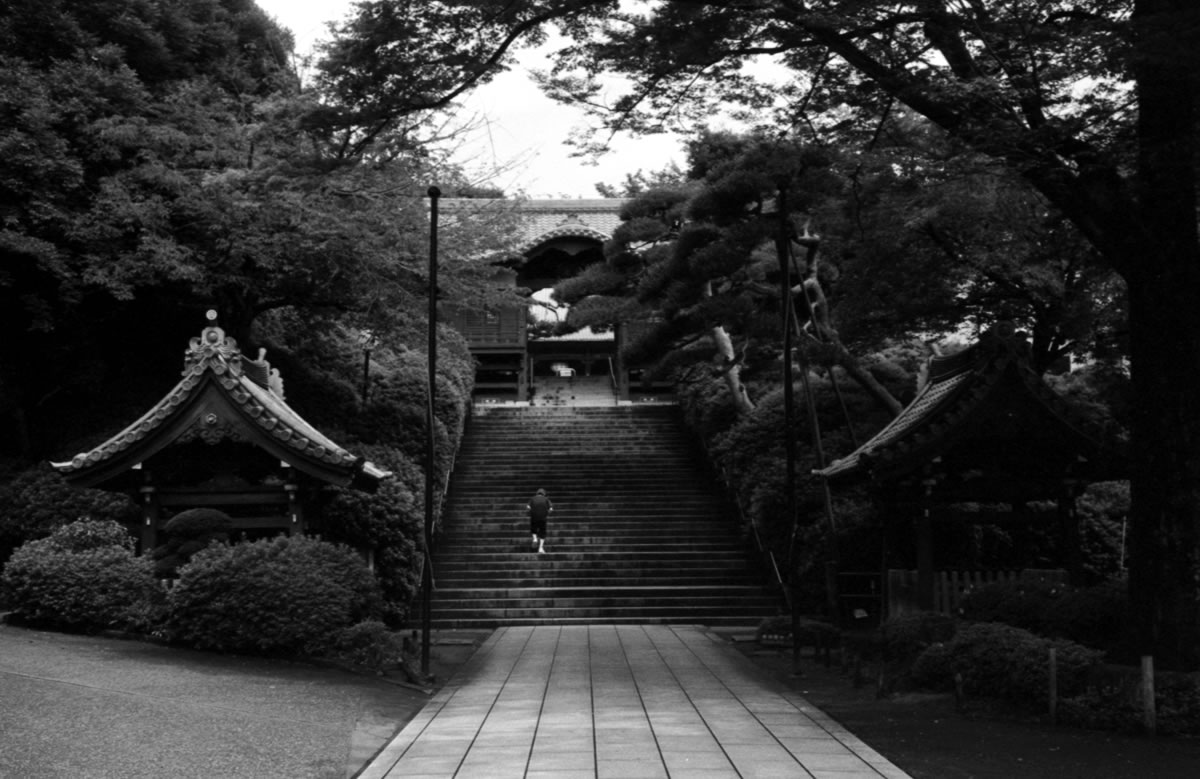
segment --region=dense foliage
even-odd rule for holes
[[[137,508],[126,496],[97,490],[72,488],[45,463],[13,474],[0,474],[0,564],[18,546],[25,541],[46,536],[55,530],[80,518],[100,520],[128,521],[136,516]]]
[[[295,653],[318,654],[329,650],[340,631],[362,621],[378,616],[382,605],[378,585],[361,560],[351,549],[304,537],[285,537],[235,545],[214,545],[202,551],[179,570],[179,579],[168,595],[169,616],[167,625],[170,636],[201,648],[250,653]]]
[[[280,345],[273,362],[286,381],[289,404],[343,446],[394,474],[372,494],[349,488],[335,488],[323,510],[323,523],[314,530],[325,538],[370,551],[385,599],[384,616],[395,627],[406,619],[422,575],[424,540],[427,363],[425,354],[390,342],[381,342],[371,352],[364,404],[362,394],[363,356],[353,333],[337,328],[298,333],[277,327],[273,336]],[[435,524],[439,523],[444,488],[465,429],[474,381],[474,365],[463,337],[445,326],[439,331],[437,397],[435,408]]]
[[[963,618],[974,621],[1002,623],[1050,637],[1062,638],[1113,654],[1127,648],[1128,634],[1128,601],[1123,580],[1115,579],[1092,587],[1080,588],[1065,584],[1027,580],[991,583],[974,588],[964,595],[960,608]]]
[[[109,629],[145,629],[148,625],[153,604],[158,600],[159,589],[150,558],[134,556],[132,538],[121,524],[111,521],[83,520],[66,525],[45,538],[28,542],[16,550],[0,575],[0,597],[18,617],[40,626],[86,631]]]
[[[179,567],[187,562],[198,552],[215,542],[227,542],[233,530],[233,521],[226,513],[215,509],[200,508],[183,511],[171,518],[162,528],[166,540],[150,552],[155,564],[155,573],[161,578],[173,576]]]
[[[1022,629],[996,623],[978,623],[963,626],[945,646],[950,669],[962,677],[962,689],[966,694],[990,697],[999,697],[1017,704],[1042,708],[1049,697],[1049,649],[1056,649],[1058,694],[1065,698],[1082,694],[1087,690],[1088,674],[1101,661],[1102,653],[1068,641],[1043,638]]]
[[[0,456],[27,460],[78,447],[81,432],[95,437],[116,432],[100,420],[134,419],[151,401],[164,365],[172,366],[208,307],[218,309],[222,326],[250,353],[265,342],[278,321],[335,322],[355,330],[368,329],[396,350],[420,327],[426,307],[428,185],[437,183],[450,193],[468,183],[411,124],[372,124],[368,143],[361,124],[345,118],[336,97],[303,84],[289,68],[291,41],[251,0],[130,0],[34,2],[20,0],[0,6],[0,114],[6,117],[0,152],[0,322],[9,335],[0,346]],[[462,219],[442,230],[441,296],[483,302],[500,294],[485,280],[486,264],[475,261],[497,246],[508,228],[502,222],[478,223]]]

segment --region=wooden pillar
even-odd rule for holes
[[[934,576],[933,553],[933,536],[929,502],[923,501],[919,504],[916,521],[917,583],[918,606],[924,611],[931,611],[934,607]]]
[[[283,485],[288,497],[287,509],[290,521],[288,527],[288,536],[304,535],[306,531],[303,503],[299,498],[299,488],[297,484],[290,482]]]
[[[140,545],[140,554],[145,555],[150,554],[157,545],[157,527],[160,517],[160,508],[156,488],[150,485],[139,488],[141,502],[141,523],[139,535]]]

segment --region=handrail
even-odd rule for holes
[[[756,549],[760,558],[769,565],[775,581],[790,611],[792,606],[790,589],[786,585],[778,566],[774,553],[766,545],[762,538],[760,530],[756,519],[747,515],[735,490],[731,490],[726,470],[722,466],[721,471],[721,477],[726,489],[738,511],[741,523],[750,527]]]
[[[616,375],[612,357],[607,357],[606,360],[612,389],[615,391],[619,390],[618,380]]]

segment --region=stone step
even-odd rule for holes
[[[546,576],[592,576],[607,577],[617,573],[629,573],[633,575],[673,576],[693,575],[706,571],[715,577],[725,577],[731,572],[741,572],[750,570],[741,554],[699,556],[685,559],[677,558],[656,561],[650,566],[645,560],[632,565],[624,555],[581,555],[571,558],[566,555],[522,553],[509,559],[478,560],[461,554],[445,560],[440,553],[435,560],[435,571],[438,576],[508,576],[534,578]]]
[[[550,575],[524,574],[507,571],[502,574],[470,571],[448,571],[435,567],[436,588],[464,589],[505,587],[510,588],[597,587],[604,588],[624,586],[653,586],[657,587],[708,586],[722,587],[747,586],[757,589],[761,584],[760,579],[742,571],[708,569],[704,568],[661,571],[636,571],[618,570],[595,573],[585,570],[576,575],[569,571],[554,572]]]
[[[493,597],[469,589],[455,591],[451,590],[434,592],[433,605],[440,610],[448,611],[471,608],[481,610],[504,609],[533,609],[542,610],[565,609],[583,610],[600,608],[617,609],[640,609],[685,606],[689,608],[727,608],[741,606],[760,594],[755,590],[742,591],[737,588],[729,588],[728,594],[684,593],[675,596],[631,595],[611,595],[577,596],[549,594],[540,594],[538,590]]]
[[[561,523],[554,523],[546,531],[555,538],[583,542],[594,540],[598,542],[624,538],[647,542],[665,540],[670,541],[677,540],[680,532],[689,528],[686,523],[679,523],[679,527],[663,527],[661,523],[647,523],[641,527],[624,525],[607,529],[595,523],[588,527],[563,527]],[[528,521],[483,524],[470,526],[460,522],[452,530],[439,534],[439,548],[445,549],[451,545],[471,545],[506,540],[527,535]],[[708,527],[692,530],[688,535],[689,539],[722,540],[732,543],[738,541],[725,531]]]
[[[663,505],[644,503],[624,507],[617,505],[596,508],[583,499],[556,499],[551,495],[555,509],[550,515],[550,522],[572,527],[585,527],[589,522],[609,527],[619,526],[624,521],[632,527],[646,526],[647,522],[659,519],[674,526],[698,528],[716,523],[723,532],[733,532],[734,522],[725,520],[734,512],[722,510],[723,506],[709,505],[678,506],[673,501]],[[448,504],[446,517],[456,517],[459,525],[477,525],[481,522],[494,522],[499,523],[524,521],[528,519],[527,498],[519,502],[486,503],[481,500],[470,503],[455,501]]]
[[[669,606],[607,609],[603,608],[483,609],[448,609],[436,614],[435,623],[442,629],[478,629],[514,625],[642,624],[702,624],[710,626],[757,626],[763,619],[778,615],[779,611],[769,604],[739,607],[735,613],[724,607],[691,607],[673,604]]]
[[[633,551],[577,550],[548,553],[544,555],[532,555],[528,552],[477,550],[468,551],[448,550],[438,552],[438,559],[444,562],[502,563],[507,564],[540,564],[530,560],[531,557],[569,561],[592,560],[598,561],[623,560],[636,567],[643,567],[695,560],[712,559],[717,556],[712,550],[666,550],[657,548]],[[719,555],[744,560],[747,556],[741,548],[730,548]]]

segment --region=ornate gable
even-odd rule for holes
[[[67,461],[51,463],[68,481],[84,486],[106,486],[171,444],[199,440],[210,444],[229,439],[256,445],[294,468],[325,483],[373,489],[390,474],[341,447],[313,427],[284,402],[282,380],[266,361],[262,351],[257,360],[245,359],[234,340],[215,324],[215,312],[209,312],[210,325],[196,338],[191,339],[184,360],[183,378],[168,394],[139,419],[102,444]]]

